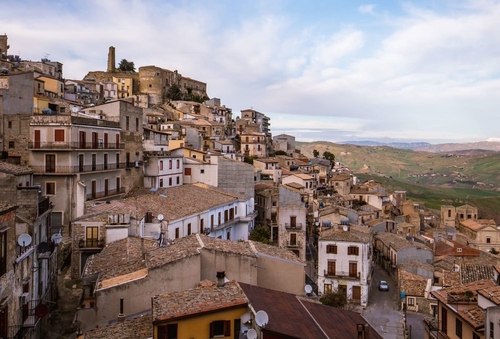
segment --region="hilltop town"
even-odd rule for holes
[[[410,199],[405,191],[390,192],[374,180],[362,181],[329,151],[306,157],[296,148],[294,135],[272,135],[269,116],[252,108],[241,110],[238,117],[216,97],[208,97],[208,84],[159,66],[117,67],[114,47],[109,47],[107,71],[91,71],[81,80],[63,78],[63,63],[46,59],[31,61],[9,54],[8,35],[0,35],[0,298],[0,338],[169,338],[365,338],[418,338],[418,330],[424,338],[494,338],[500,331],[500,229],[494,220],[480,219],[477,207],[443,205],[438,212],[427,209],[424,204]]]

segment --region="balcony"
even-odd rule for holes
[[[284,242],[284,246],[291,248],[298,248],[302,247],[302,243],[301,241],[291,242],[287,240],[287,241]]]
[[[77,150],[82,150],[86,149],[91,150],[99,150],[97,149],[105,150],[109,150],[124,149],[125,143],[105,143],[99,142],[95,143],[91,142],[50,142],[32,141],[28,142],[28,148],[33,151],[38,150],[49,150],[53,151],[58,150],[64,151]]]
[[[303,224],[301,223],[296,223],[292,224],[288,223],[285,223],[285,229],[290,230],[303,230]]]
[[[88,200],[92,200],[99,199],[107,197],[125,193],[125,187],[122,187],[118,189],[110,189],[106,191],[97,192],[93,192],[89,194],[86,195],[86,199]]]
[[[100,239],[90,238],[88,239],[80,239],[78,243],[78,247],[81,248],[100,248],[104,247],[104,241]]]
[[[359,280],[360,278],[360,272],[353,273],[341,271],[337,271],[333,272],[326,270],[324,270],[324,277],[331,278],[343,279],[354,280]]]
[[[122,163],[99,164],[89,165],[63,166],[30,166],[36,174],[42,173],[65,174],[84,173],[102,171],[108,171],[129,168],[132,164],[130,162],[128,167],[126,162]]]

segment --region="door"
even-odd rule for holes
[[[361,290],[360,286],[353,286],[352,289],[352,299],[355,300],[360,300],[361,298]]]
[[[79,172],[83,172],[84,170],[84,156],[83,154],[79,154],[79,162],[78,160],[79,166]]]
[[[40,130],[35,130],[34,133],[34,148],[39,148],[41,147],[40,136]]]
[[[55,173],[56,171],[55,165],[56,161],[55,158],[55,154],[46,154],[46,173]]]
[[[80,131],[79,134],[79,145],[80,143],[79,147],[82,149],[85,149],[86,147],[86,133],[82,131]]]
[[[107,149],[108,147],[108,134],[106,133],[104,133],[104,148]]]
[[[108,179],[105,179],[104,182],[104,195],[107,196],[108,196],[109,192],[109,183]]]
[[[96,182],[94,179],[92,182],[91,191],[92,189],[91,193],[91,197],[92,199],[96,199]]]
[[[290,226],[293,228],[297,227],[296,226],[296,216],[291,216],[290,219]]]

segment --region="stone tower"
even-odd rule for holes
[[[110,45],[108,55],[108,59],[107,72],[113,72],[116,70],[115,56],[115,47],[111,46]]]
[[[0,57],[3,55],[7,56],[8,54],[8,47],[9,49],[7,36],[5,33],[4,35],[0,35]]]

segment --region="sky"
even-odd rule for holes
[[[180,72],[183,76],[206,82],[209,97],[216,97],[238,117],[241,110],[252,108],[269,116],[273,135],[284,133],[294,135],[298,141],[426,141],[432,143],[500,140],[500,10],[500,0],[422,0],[416,1],[300,0],[210,0],[0,0],[0,34],[8,34],[10,52],[26,60],[48,59],[62,62],[65,79],[82,79],[90,71],[106,71],[109,46],[115,46],[117,63],[123,59],[134,62],[136,68],[151,65]]]

